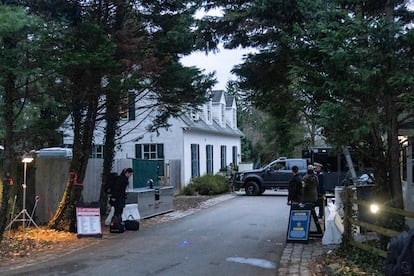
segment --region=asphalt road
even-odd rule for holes
[[[19,269],[6,274],[9,275],[164,275],[184,276],[189,275],[276,275],[279,261],[285,243],[289,212],[289,208],[286,204],[286,196],[275,192],[266,192],[263,196],[249,197],[240,192],[235,197],[182,218],[144,227],[137,232],[126,232],[122,234],[109,234],[97,245],[57,259]]]

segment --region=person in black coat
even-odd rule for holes
[[[319,208],[319,218],[325,217],[324,216],[325,196],[324,176],[324,174],[322,170],[323,165],[320,163],[315,162],[314,165],[314,172],[318,179],[319,183],[318,196],[318,200],[317,204]]]
[[[289,183],[288,192],[288,205],[297,203],[301,202],[302,196],[302,178],[300,174],[299,175],[299,170],[297,166],[293,166],[292,169],[293,176]]]
[[[303,178],[303,185],[304,183],[303,192],[303,202],[311,203],[316,205],[317,201],[318,201],[318,197],[319,181],[317,177],[314,173],[314,169],[313,165],[308,165],[308,169],[306,174]]]
[[[129,184],[129,178],[133,173],[133,172],[132,168],[128,168],[123,170],[119,176],[116,181],[116,185],[112,188],[111,202],[114,207],[114,216],[116,216],[121,217],[122,215],[123,210],[125,206],[125,202],[127,194],[126,195],[126,190]]]

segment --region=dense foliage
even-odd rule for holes
[[[219,175],[204,175],[204,176],[193,178],[190,184],[183,188],[182,194],[187,195],[215,195],[224,193],[229,191],[229,185],[228,180],[225,176]]]
[[[4,1],[0,6],[2,21],[0,25],[0,42],[2,48],[0,86],[0,103],[3,112],[0,121],[6,126],[0,133],[0,138],[4,147],[4,172],[11,172],[12,164],[24,149],[37,149],[44,146],[59,146],[62,138],[53,134],[70,113],[74,131],[73,158],[69,169],[77,174],[77,181],[82,183],[91,150],[95,126],[99,120],[107,120],[104,173],[110,170],[116,143],[120,106],[131,94],[135,94],[137,110],[152,109],[158,113],[150,130],[155,131],[160,127],[165,127],[167,118],[179,114],[183,108],[197,106],[205,100],[206,91],[215,83],[211,75],[204,75],[201,70],[182,66],[179,62],[180,57],[196,49],[196,34],[191,30],[194,22],[192,17],[198,3],[190,1],[59,1]],[[74,207],[81,198],[82,189],[68,180],[63,198],[49,226],[58,229],[73,229],[75,215]],[[8,204],[8,192],[2,201],[0,228],[0,234],[4,229]],[[156,106],[138,105],[150,90],[157,101]],[[34,127],[42,121],[42,133],[50,139],[31,139],[40,131]]]
[[[238,86],[248,93],[247,97],[255,106],[267,112],[273,120],[271,128],[275,130],[274,136],[278,145],[278,152],[291,152],[298,140],[292,139],[297,124],[305,123],[309,130],[309,141],[302,144],[314,146],[317,135],[323,135],[332,146],[352,146],[370,161],[376,173],[376,179],[383,201],[402,208],[399,161],[398,121],[407,113],[411,114],[412,97],[414,80],[411,73],[414,69],[413,28],[413,12],[406,9],[406,1],[346,1],[338,0],[328,1],[298,0],[294,1],[272,0],[256,2],[223,1],[208,2],[207,8],[222,7],[223,17],[206,17],[202,32],[211,32],[212,41],[223,40],[227,48],[254,47],[256,51],[245,58],[244,62],[232,70],[239,76]]]

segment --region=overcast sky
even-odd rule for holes
[[[242,59],[243,55],[249,51],[247,50],[232,50],[222,49],[216,54],[210,53],[207,55],[203,52],[197,52],[185,57],[181,59],[182,64],[186,66],[195,66],[201,69],[205,69],[205,73],[216,72],[216,78],[218,82],[214,88],[224,90],[228,81],[232,79],[237,79],[230,72],[234,65],[242,63]]]

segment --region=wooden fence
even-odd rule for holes
[[[355,218],[353,207],[355,204],[358,205],[358,210],[360,210],[360,206],[369,210],[371,202],[369,202],[357,199],[354,198],[354,192],[352,188],[346,187],[343,194],[344,198],[343,202],[344,204],[344,242],[349,243],[349,245],[362,249],[376,255],[386,258],[387,252],[374,246],[365,243],[359,242],[354,239],[353,226],[358,226],[381,235],[391,238],[401,233],[394,230],[385,228],[372,223],[361,220],[361,217]],[[384,206],[380,206],[380,211],[381,213],[385,212],[393,214],[400,215],[406,217],[414,218],[414,212],[405,211],[401,209]]]

